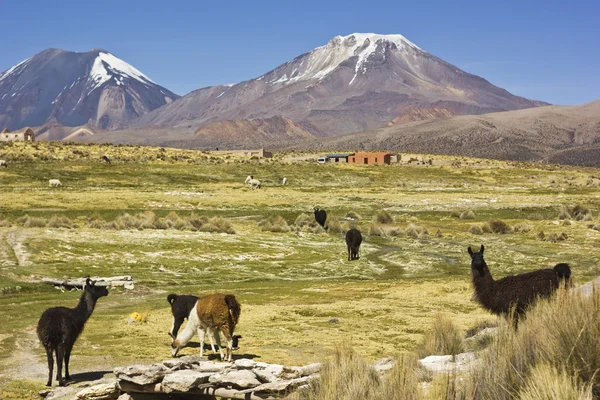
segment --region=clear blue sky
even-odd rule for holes
[[[43,0],[23,1],[0,0],[0,72],[49,47],[81,52],[101,47],[138,68],[156,82],[179,94],[210,85],[238,82],[258,76],[295,57],[327,42],[331,37],[356,32],[399,33],[427,51],[468,72],[479,75],[517,95],[558,104],[579,104],[600,99],[600,1],[509,0],[499,1],[458,1],[439,0],[404,2],[398,0],[384,1],[259,1],[190,1],[122,1]]]

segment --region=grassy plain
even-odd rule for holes
[[[339,343],[346,342],[369,361],[417,348],[438,312],[446,314],[462,331],[492,317],[471,301],[470,272],[467,246],[486,245],[486,260],[495,278],[569,261],[577,285],[597,276],[600,259],[600,170],[435,156],[432,165],[359,166],[335,164],[318,165],[304,154],[288,153],[261,160],[194,151],[120,146],[38,143],[0,146],[0,158],[9,160],[9,167],[0,171],[0,389],[6,399],[24,397],[46,381],[46,359],[35,335],[35,325],[44,308],[60,305],[74,307],[80,293],[59,291],[39,282],[40,278],[130,275],[137,281],[135,290],[116,289],[99,302],[74,350],[71,371],[106,372],[116,365],[162,360],[169,357],[170,308],[165,300],[169,292],[196,294],[228,291],[242,302],[242,316],[236,332],[243,335],[237,355],[264,361],[298,365],[320,360]],[[94,229],[89,222],[91,215],[109,222],[127,213],[132,215],[150,210],[163,219],[173,210],[180,216],[220,217],[230,222],[236,234],[169,229]],[[301,213],[310,213],[317,205],[346,225],[357,224],[365,236],[359,261],[348,262],[343,234],[296,229],[286,232],[262,231],[257,223],[268,216],[282,216],[290,227]],[[477,235],[468,232],[472,225],[485,225],[495,219],[520,228],[508,234],[485,233]],[[56,216],[68,216],[73,228],[23,227],[24,215],[47,222]],[[579,204],[590,211],[579,218],[558,219],[561,209]],[[262,190],[250,190],[242,181],[250,174],[264,182]],[[376,224],[375,215],[385,209],[395,218],[392,224]],[[127,324],[128,315],[134,311],[148,313],[145,323]],[[557,237],[564,232],[568,239],[555,242],[537,239],[539,232]],[[64,186],[48,188],[48,179],[59,178]],[[360,222],[344,219],[350,210],[361,216]],[[471,209],[475,219],[464,219],[454,216]],[[100,161],[104,153],[114,160],[110,166]],[[193,345],[181,351],[185,355],[198,352]],[[288,177],[288,186],[281,186],[282,177]]]

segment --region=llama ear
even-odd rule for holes
[[[174,340],[176,339],[176,338],[171,331],[170,333],[169,331],[168,335]]]
[[[484,245],[482,244],[480,249],[480,253],[482,253],[483,255],[484,249]]]
[[[84,289],[90,286],[92,286],[92,283],[89,277],[88,277],[85,282]]]
[[[468,247],[468,251],[469,255],[473,256],[471,255],[473,255],[473,251],[472,251],[471,247]]]

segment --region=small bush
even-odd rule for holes
[[[427,233],[426,229],[420,226],[415,225],[411,223],[412,224],[409,224],[405,230],[405,233],[408,237],[417,238]]]
[[[578,377],[568,373],[563,369],[559,370],[556,366],[552,366],[546,363],[544,363],[534,367],[529,377],[526,381],[519,393],[519,400],[540,400],[544,399],[585,400],[593,400],[592,390],[593,385],[580,383]]]
[[[200,231],[214,233],[220,233],[235,234],[236,232],[231,223],[225,219],[221,217],[213,217],[205,224],[199,229]]]
[[[12,226],[12,225],[9,220],[1,216],[0,217],[0,227],[8,227]]]
[[[519,233],[527,233],[531,231],[532,229],[531,225],[523,222],[516,224],[513,228],[514,232]]]
[[[258,226],[260,227],[262,231],[279,232],[289,232],[290,228],[284,218],[280,216],[269,216],[269,217],[258,222]]]
[[[476,235],[481,235],[483,234],[483,230],[480,224],[473,224],[468,228],[469,233]]]
[[[450,216],[456,218],[460,218],[461,214],[461,211],[455,209],[451,211]]]
[[[600,224],[597,224],[593,225],[592,229],[598,231],[600,231]]]
[[[475,219],[475,214],[473,211],[469,210],[467,210],[460,214],[460,219]]]
[[[46,220],[42,218],[34,217],[30,217],[30,216],[26,214],[26,215],[21,217],[17,220],[18,224],[22,225],[22,226],[27,228],[32,227],[45,227],[46,225]]]
[[[383,229],[377,225],[370,225],[369,228],[368,234],[371,236],[377,236],[381,237],[385,236],[385,233]]]
[[[512,230],[510,226],[503,221],[499,220],[492,220],[490,221],[489,222],[489,226],[492,232],[498,234],[506,234],[511,233]]]
[[[546,239],[546,236],[544,232],[542,231],[541,231],[536,235],[536,239],[542,241]]]
[[[327,228],[328,232],[333,233],[340,233],[345,232],[338,218],[334,216],[329,216],[327,219]]]
[[[392,227],[388,229],[385,232],[387,236],[393,237],[397,237],[402,235],[402,229],[399,227]]]
[[[435,234],[435,238],[436,237],[438,238],[443,237],[443,235],[440,229],[438,228]]]
[[[64,216],[53,216],[48,222],[47,226],[53,228],[71,228],[75,225],[73,223],[68,217]]]
[[[376,213],[375,217],[375,221],[376,223],[385,224],[389,224],[394,222],[394,219],[392,215],[386,210],[380,210]]]
[[[349,219],[356,220],[354,221],[359,221],[361,218],[361,216],[355,212],[353,211],[349,211],[345,216],[344,218]]]
[[[435,317],[431,328],[427,333],[426,331],[422,344],[419,349],[419,357],[423,357],[431,355],[455,355],[462,352],[462,334],[454,324],[450,318],[443,314],[439,313]]]

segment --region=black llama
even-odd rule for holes
[[[102,158],[105,162],[107,164],[111,164],[111,162],[110,158],[109,158],[105,155],[103,155]]]
[[[325,228],[325,224],[327,217],[326,211],[321,209],[315,206],[314,210],[314,214],[316,222],[324,228]]]
[[[98,298],[109,295],[106,286],[96,286],[94,281],[87,278],[79,303],[75,308],[55,307],[47,309],[42,315],[38,323],[37,330],[38,337],[46,351],[49,370],[49,377],[46,386],[52,386],[53,361],[53,353],[56,353],[57,365],[57,371],[56,378],[60,386],[64,386],[66,381],[70,381],[69,366],[70,355],[74,344],[76,340],[82,331],[86,322],[93,312]],[[62,377],[62,368],[63,358],[65,367],[65,378]]]
[[[346,232],[345,238],[347,246],[348,252],[348,261],[355,260],[359,260],[359,249],[362,242],[362,236],[359,230],[353,228]]]
[[[486,309],[495,314],[508,316],[514,308],[516,322],[522,317],[527,309],[538,298],[549,298],[563,282],[565,286],[570,286],[571,269],[567,263],[559,263],[552,269],[543,269],[506,277],[498,280],[494,280],[483,257],[484,248],[481,244],[480,252],[473,252],[469,246],[468,251],[472,259],[471,266],[472,280],[477,301]]]

